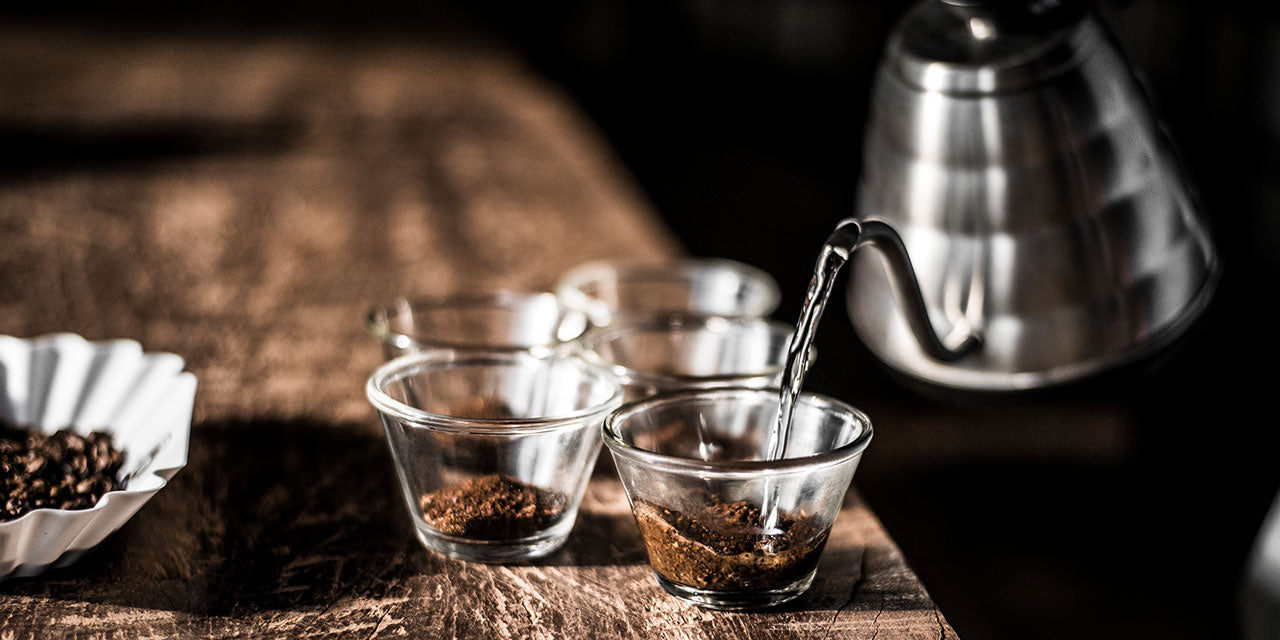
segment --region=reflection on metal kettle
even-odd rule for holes
[[[886,363],[912,376],[948,387],[997,391],[1036,388],[1068,382],[1147,355],[1178,337],[1207,305],[1217,280],[1218,259],[1174,156],[1137,81],[1101,19],[1086,5],[1037,0],[1022,3],[926,0],[909,12],[890,40],[875,85],[858,200],[859,217],[880,219],[897,231],[914,264],[928,321],[939,336],[955,333],[957,326],[980,334],[982,344],[956,358],[942,358],[921,342],[918,316],[887,252],[857,252],[849,285],[848,310],[859,337]]]

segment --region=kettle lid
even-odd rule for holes
[[[910,10],[890,38],[885,65],[902,81],[921,90],[966,95],[982,95],[1014,92],[1044,82],[1077,65],[1092,52],[1104,35],[1097,21],[1084,19],[1089,13],[1089,4],[1082,0],[926,0]]]

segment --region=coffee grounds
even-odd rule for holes
[[[653,567],[661,575],[669,580],[700,589],[723,590],[764,589],[784,586],[802,578],[815,567],[830,530],[830,525],[813,516],[803,516],[785,512],[779,514],[778,533],[762,534],[762,516],[760,507],[747,501],[727,503],[710,492],[696,489],[679,496],[674,507],[666,507],[641,499],[635,501],[634,512]]]
[[[102,432],[92,432],[83,437],[65,429],[48,435],[33,429],[23,429],[0,423],[0,485],[3,489],[4,500],[0,508],[0,521],[13,520],[35,509],[43,508],[64,509],[84,509],[93,507],[108,492],[123,487],[118,475],[125,455],[112,445],[110,435]]]
[[[479,540],[508,540],[531,536],[555,524],[564,514],[567,503],[566,496],[558,492],[539,488],[502,475],[490,474],[422,495],[420,503],[426,523],[443,534]]]

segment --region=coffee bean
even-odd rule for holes
[[[39,473],[41,469],[46,465],[46,458],[34,458],[26,462],[26,473],[31,474]]]
[[[123,488],[118,476],[124,460],[123,452],[113,447],[109,433],[94,432],[81,436],[67,429],[46,435],[34,429],[24,430],[0,423],[0,487],[4,493],[0,521],[12,520],[36,508],[78,509],[91,508],[109,491]]]

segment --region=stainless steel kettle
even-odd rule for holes
[[[875,83],[858,198],[859,219],[880,219],[898,232],[914,266],[929,323],[938,336],[973,331],[981,337],[975,347],[947,358],[922,343],[918,309],[894,292],[904,277],[890,253],[857,252],[846,302],[857,333],[872,352],[898,370],[938,385],[977,390],[1018,390],[1065,383],[1144,356],[1177,338],[1207,305],[1217,280],[1218,260],[1174,156],[1131,69],[1099,17],[1087,4],[1041,0],[992,2],[927,0],[913,7],[891,37]]]

